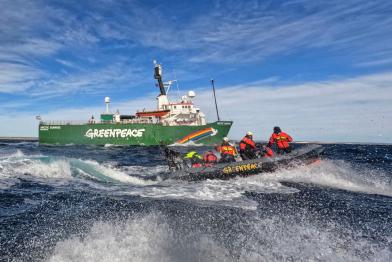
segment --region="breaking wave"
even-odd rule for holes
[[[123,170],[109,165],[107,166],[92,160],[85,160],[62,157],[51,157],[39,155],[26,155],[18,150],[17,152],[0,156],[0,188],[8,188],[16,184],[21,179],[54,185],[65,184],[71,182],[85,182],[91,184],[91,180],[98,182],[104,182],[119,183],[131,185],[146,185],[155,184],[155,181],[133,176],[126,172],[136,172],[153,174],[155,169],[158,173],[163,167],[148,168],[139,166],[137,167],[127,167]]]

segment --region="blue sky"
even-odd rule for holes
[[[240,138],[248,129],[255,132],[258,139],[267,139],[274,125],[279,125],[300,140],[379,142],[392,142],[392,1],[318,1],[304,0],[282,1],[119,1],[111,0],[79,1],[37,1],[0,0],[0,111],[0,136],[37,136],[36,115],[41,115],[45,120],[68,119],[85,120],[93,113],[97,115],[104,110],[103,96],[112,97],[112,108],[129,114],[138,108],[154,107],[157,90],[152,74],[152,61],[156,58],[164,67],[166,79],[177,79],[181,91],[195,90],[198,95],[195,100],[211,121],[215,120],[209,82],[214,77],[218,90],[218,96],[223,118],[236,121],[230,136]],[[172,92],[171,96],[174,100],[178,93]]]

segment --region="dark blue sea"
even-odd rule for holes
[[[315,164],[264,174],[224,181],[212,180],[193,182],[160,179],[159,175],[168,171],[159,147],[83,147],[77,146],[55,147],[40,146],[34,142],[0,142],[0,261],[392,261],[392,145],[325,145],[321,162]]]

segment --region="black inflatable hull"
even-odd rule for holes
[[[172,173],[169,178],[189,181],[193,181],[211,179],[228,179],[239,176],[246,176],[275,171],[282,168],[291,168],[300,165],[305,165],[310,164],[316,161],[320,158],[320,154],[323,150],[322,146],[318,145],[308,145],[294,150],[289,154],[272,158],[265,158],[242,161],[238,162],[217,164],[211,167],[189,168]]]

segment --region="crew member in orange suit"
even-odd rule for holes
[[[291,148],[289,143],[293,141],[292,137],[286,133],[281,131],[280,127],[276,126],[273,130],[273,133],[270,138],[269,142],[268,147],[270,147],[274,144],[276,144],[278,154],[289,153],[291,152]]]
[[[210,167],[214,165],[218,162],[217,156],[211,151],[207,151],[204,155],[203,158],[204,162],[204,166],[209,167]]]
[[[249,131],[250,132],[247,132],[245,137],[241,140],[239,144],[240,150],[240,154],[243,160],[252,159],[256,158],[256,145],[254,141],[253,140],[253,133]]]
[[[221,146],[217,146],[216,150],[220,152],[221,156],[220,162],[222,163],[231,162],[235,162],[235,157],[237,154],[236,147],[231,144],[230,143],[228,138],[226,137],[224,137]]]

